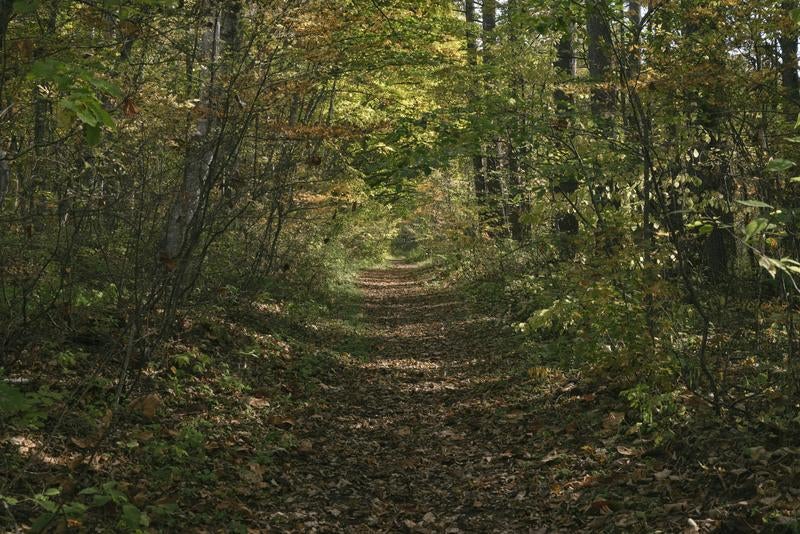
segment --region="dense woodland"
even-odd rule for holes
[[[800,1],[791,0],[172,0],[0,0],[0,531],[74,531],[677,532],[800,532],[800,235]],[[371,462],[354,463],[374,442],[382,445]]]

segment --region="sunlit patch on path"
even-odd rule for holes
[[[524,474],[510,467],[512,443],[494,440],[493,433],[507,428],[492,428],[494,412],[509,401],[491,390],[508,384],[503,376],[485,372],[487,360],[498,357],[493,335],[496,325],[483,318],[471,316],[457,295],[430,284],[431,272],[397,262],[388,268],[364,272],[360,281],[365,328],[365,354],[353,359],[341,372],[341,384],[330,385],[318,406],[308,406],[308,417],[299,417],[299,438],[311,442],[310,451],[290,458],[276,489],[282,508],[266,518],[271,526],[296,531],[320,530],[389,532],[414,530],[435,532],[516,531],[538,523],[526,502],[532,497]]]
[[[280,458],[259,512],[261,524],[270,531],[307,532],[515,532],[682,531],[687,521],[689,497],[716,481],[714,473],[701,481],[694,466],[665,457],[644,458],[646,442],[620,427],[625,414],[619,411],[619,396],[585,389],[589,386],[559,371],[536,367],[537,373],[524,372],[510,332],[500,330],[496,320],[471,312],[456,294],[430,283],[431,272],[398,262],[385,269],[366,271],[361,278],[363,330],[357,340],[358,353],[342,361],[327,384],[295,414],[297,447]],[[696,489],[678,491],[676,485],[692,480]],[[720,511],[737,505],[733,500],[718,505]]]

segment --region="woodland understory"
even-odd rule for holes
[[[800,532],[800,76],[798,70],[799,0],[0,0],[0,532],[723,532]]]

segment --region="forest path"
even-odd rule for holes
[[[361,273],[362,330],[349,341],[357,354],[342,359],[294,415],[297,446],[280,458],[259,516],[271,532],[409,532],[417,533],[528,532],[539,534],[583,532],[757,532],[762,521],[757,506],[770,507],[776,497],[764,497],[755,481],[771,488],[794,486],[793,471],[754,474],[766,465],[744,447],[734,434],[695,424],[666,445],[659,445],[654,434],[639,433],[636,413],[602,383],[589,383],[554,369],[534,366],[512,348],[523,346],[498,320],[472,311],[456,292],[435,283],[433,271],[395,261],[390,266]],[[789,460],[786,452],[779,452],[776,467]]]
[[[529,403],[510,393],[515,381],[499,372],[497,362],[507,356],[500,345],[496,320],[471,314],[455,294],[429,283],[430,271],[395,261],[388,268],[366,271],[360,278],[369,357],[338,375],[338,383],[326,384],[319,400],[310,404],[307,414],[299,415],[297,432],[301,452],[282,465],[281,509],[273,515],[269,523],[298,531],[397,532],[520,532],[541,525],[534,503],[541,498],[529,475],[540,463],[530,455],[539,414],[526,412],[510,403],[514,399],[529,407]]]

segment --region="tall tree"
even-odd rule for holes
[[[468,93],[468,104],[473,110],[477,104],[478,96],[479,77],[477,76],[478,62],[478,56],[477,37],[475,29],[476,24],[474,0],[465,0],[466,41],[467,43],[467,58],[470,69],[470,87]],[[481,153],[480,140],[476,140],[476,152],[471,157],[474,189],[477,202],[481,205],[485,196],[486,190],[486,183],[484,175],[484,159]]]
[[[556,58],[554,65],[556,72],[561,78],[562,84],[567,83],[577,75],[577,60],[574,50],[574,44],[575,24],[568,20],[565,29],[556,44]],[[559,135],[568,135],[574,113],[574,98],[560,85],[555,89],[553,97],[556,106],[557,126],[560,130]],[[565,235],[577,234],[579,227],[578,219],[575,213],[568,211],[562,211],[556,215],[555,226],[558,232]],[[576,177],[570,176],[551,177],[553,193],[566,196],[575,192],[579,186]],[[567,254],[566,247],[562,252]]]
[[[504,227],[504,212],[502,180],[502,175],[499,170],[500,161],[501,141],[494,131],[492,137],[485,141],[484,151],[485,188],[486,194],[484,207],[488,224],[492,227],[492,234]],[[497,82],[495,68],[495,58],[497,42],[496,28],[497,24],[497,0],[483,0],[482,7],[482,52],[483,80],[484,84],[483,91],[484,98],[490,101],[497,90]],[[494,117],[488,115],[483,122],[491,124],[493,131],[495,122]],[[486,104],[483,107],[485,113],[495,108]]]
[[[608,14],[606,10],[607,2],[602,2],[598,0],[588,0],[587,11],[587,63],[590,79],[592,83],[591,94],[591,110],[596,124],[605,135],[610,135],[613,128],[613,113],[615,101],[615,91],[610,78],[611,64],[610,56],[613,46]]]
[[[781,8],[784,14],[784,21],[780,32],[779,43],[781,55],[781,75],[784,99],[783,108],[787,121],[794,123],[797,117],[798,105],[800,98],[800,77],[798,73],[798,26],[793,17],[798,5],[797,0],[784,0],[781,4]]]
[[[217,116],[220,112],[220,60],[228,50],[235,47],[238,39],[237,31],[240,6],[235,0],[231,0],[211,9],[208,19],[207,27],[200,37],[197,60],[200,64],[200,71],[208,74],[200,90],[197,121],[188,143],[182,184],[170,211],[160,255],[161,260],[170,270],[175,267],[174,263],[181,254],[184,246],[187,242],[204,190],[208,188],[211,168],[219,147],[214,135],[218,133],[217,127],[219,123]]]

